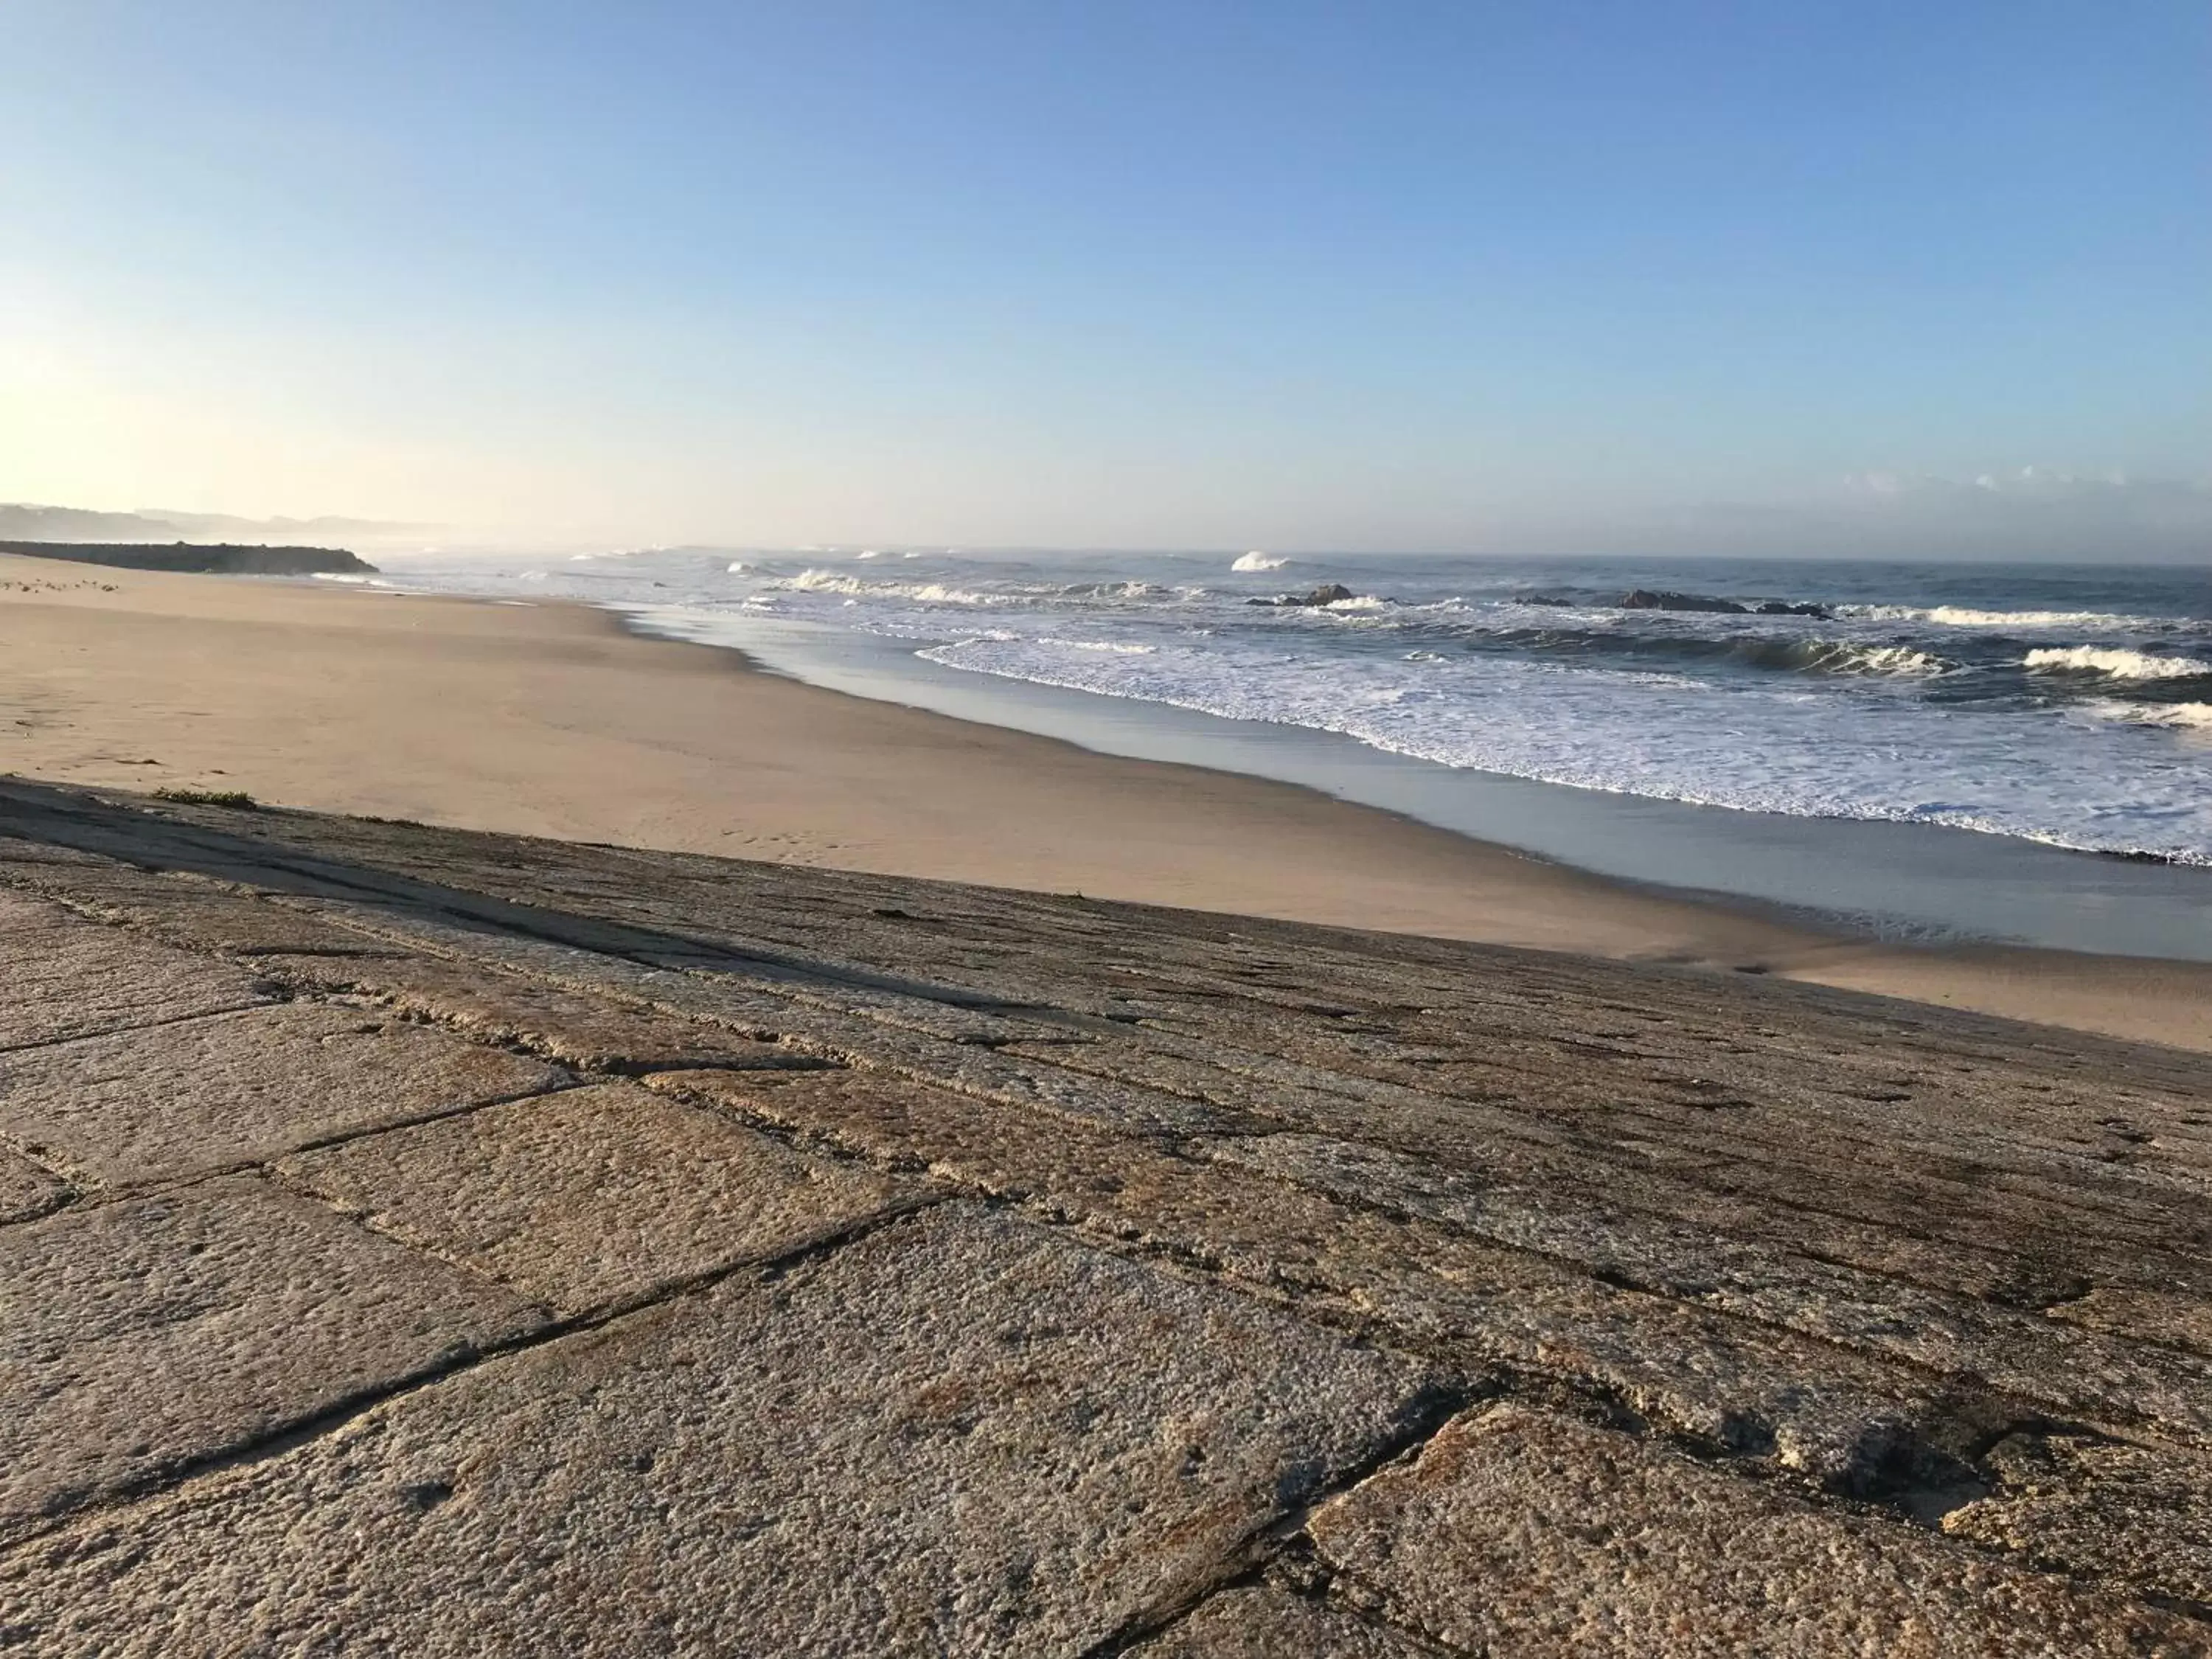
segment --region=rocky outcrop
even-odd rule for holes
[[[1638,588],[1624,594],[1617,603],[1617,608],[1633,610],[1650,610],[1683,612],[1705,612],[1731,614],[1749,614],[1748,606],[1729,599],[1668,591],[1651,591]]]
[[[375,568],[343,549],[240,544],[52,543],[0,540],[0,553],[112,567],[157,571],[275,575],[374,573]]]
[[[1826,608],[1814,604],[1767,601],[1753,605],[1726,599],[1664,590],[1656,590],[1632,589],[1616,602],[1616,608],[1676,612],[1743,615],[1796,616],[1826,619],[1831,614]]]
[[[0,1626],[27,1651],[688,1652],[735,1630],[749,1650],[1052,1654],[2101,1654],[2212,1652],[2212,1069],[2204,1058],[1778,981],[857,874],[74,793],[0,781],[0,1363],[22,1383],[0,1421]]]
[[[1304,595],[1282,595],[1271,598],[1257,598],[1247,600],[1249,605],[1280,607],[1322,607],[1352,599],[1357,597],[1352,590],[1338,582],[1320,585]]]

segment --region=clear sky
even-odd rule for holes
[[[0,500],[263,514],[345,514],[626,539],[1629,550],[1644,544],[1782,552],[1877,522],[1928,549],[2054,524],[2126,553],[2141,526],[2212,524],[2212,9],[2199,0],[1650,0],[1318,5],[1297,0],[743,3],[0,0]]]

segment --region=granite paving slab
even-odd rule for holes
[[[331,1138],[555,1087],[568,1078],[546,1064],[404,1022],[378,1010],[301,1002],[84,1039],[0,1057],[0,1133],[84,1188],[107,1188],[197,1176],[255,1163]]]
[[[1989,1449],[1984,1461],[1995,1492],[1943,1514],[1942,1528],[1949,1535],[2007,1548],[2057,1571],[2112,1576],[2170,1598],[2212,1607],[2212,1457],[2170,1447],[2129,1443],[2096,1436],[2025,1431],[2006,1437]]]
[[[0,1553],[0,1634],[36,1651],[1146,1652],[2191,1653],[2212,1631],[2212,1063],[2204,1056],[1698,968],[1614,963],[941,884],[264,810],[236,812],[0,781],[0,1028],[31,1036],[0,1056],[0,1242],[88,1229],[65,1262],[17,1276],[19,1370],[48,1390],[15,1462],[52,1485]],[[184,1294],[194,1226],[214,1290]]]
[[[279,1161],[279,1176],[385,1231],[571,1314],[605,1308],[742,1261],[781,1256],[924,1194],[918,1183],[894,1181],[863,1166],[805,1156],[760,1134],[632,1085],[612,1084],[542,1096],[355,1139]]]
[[[708,1100],[896,1164],[916,1164],[991,1197],[1020,1200],[1034,1212],[1209,1267],[1319,1316],[1368,1327],[1405,1346],[1454,1356],[1473,1372],[1496,1365],[1565,1376],[1624,1400],[1680,1433],[1766,1455],[1812,1479],[1851,1489],[1940,1462],[2020,1410],[1977,1387],[1942,1388],[1919,1370],[1562,1268],[1532,1252],[1500,1249],[1381,1210],[1344,1205],[1173,1147],[1073,1124],[1051,1124],[944,1091],[862,1072],[789,1074],[692,1072],[653,1075],[647,1085]]]
[[[0,892],[0,957],[4,957],[8,981],[0,1000],[0,1050],[23,1048],[92,1034],[155,1025],[196,1015],[249,1006],[268,1000],[254,975],[237,967],[188,954],[123,931],[76,917],[58,906]]]
[[[27,1218],[47,1212],[66,1200],[71,1191],[67,1183],[39,1165],[12,1152],[0,1150],[0,1225]]]
[[[231,1177],[0,1229],[0,1540],[20,1536],[47,1517],[251,1443],[349,1401],[436,1370],[542,1324],[544,1315],[512,1293],[406,1249],[252,1176]]]
[[[2206,1626],[2007,1564],[1898,1523],[1826,1511],[1625,1435],[1506,1405],[1455,1419],[1410,1466],[1389,1470],[1318,1510],[1310,1528],[1322,1559],[1373,1595],[1391,1616],[1457,1650],[1500,1659],[1674,1659],[1674,1656],[1894,1656],[1896,1659],[2160,1655],[2172,1659],[2212,1652]]]
[[[1402,1634],[1322,1604],[1262,1585],[1236,1588],[1214,1595],[1168,1631],[1131,1650],[1131,1659],[1420,1659],[1433,1650]]]
[[[396,953],[389,957],[276,956],[262,958],[260,970],[301,989],[358,993],[484,1040],[524,1047],[564,1065],[618,1073],[686,1066],[799,1068],[822,1064],[768,1040],[750,1037],[726,1025],[678,1016],[625,997],[584,992],[519,975],[436,958]]]
[[[310,1443],[0,1559],[0,1625],[47,1655],[231,1651],[446,1654],[1073,1654],[1173,1612],[1243,1563],[1259,1530],[1420,1429],[1425,1372],[1204,1285],[1080,1247],[1046,1230],[981,1212],[940,1207],[766,1281],[733,1282],[413,1390]]]

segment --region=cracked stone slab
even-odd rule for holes
[[[1932,1659],[1967,1652],[1993,1659],[2201,1655],[2212,1650],[2212,1628],[2050,1575],[2024,1571],[1936,1536],[1847,1513],[1820,1510],[1632,1437],[1510,1406],[1458,1418],[1425,1446],[1416,1462],[1385,1471],[1315,1512],[1309,1530],[1323,1559],[1378,1600],[1391,1618],[1449,1645],[1500,1659],[1652,1659],[1741,1654]]]
[[[464,1264],[569,1314],[621,1304],[718,1268],[782,1255],[921,1195],[919,1184],[893,1181],[863,1166],[802,1155],[765,1136],[632,1085],[615,1084],[554,1093],[345,1142],[279,1162],[279,1175],[389,1234]]]
[[[1613,1285],[1551,1262],[1267,1180],[1250,1171],[1082,1125],[1051,1124],[978,1100],[866,1072],[784,1074],[697,1072],[658,1074],[645,1080],[894,1164],[920,1165],[944,1178],[1111,1238],[1139,1243],[1231,1276],[1309,1315],[1378,1327],[1400,1344],[1451,1355],[1472,1371],[1498,1364],[1577,1379],[1610,1393],[1678,1432],[1775,1458],[1784,1467],[1847,1490],[1867,1486],[1890,1465],[1946,1457],[2017,1413],[1978,1389],[1942,1388],[1921,1371],[1696,1305]]]
[[[1214,1595],[1166,1632],[1130,1650],[1132,1659],[1422,1659],[1430,1650],[1388,1629],[1364,1621],[1345,1612],[1261,1585],[1237,1589]]]
[[[480,975],[514,971],[562,991],[589,997],[610,994],[678,1018],[720,1025],[732,1034],[763,1043],[781,1042],[789,1053],[913,1076],[981,1097],[1145,1133],[1162,1128],[1224,1131],[1249,1126],[1243,1119],[1186,1098],[1072,1073],[1048,1063],[1002,1056],[979,1041],[958,1040],[755,990],[723,978],[655,968],[537,939],[482,937],[465,929],[386,917],[376,922],[397,938],[478,964]],[[951,1008],[942,1011],[971,1036],[989,1032],[995,1018]]]
[[[35,886],[46,893],[67,897],[104,919],[144,931],[161,942],[188,951],[253,956],[275,952],[372,954],[392,948],[384,942],[305,911],[270,896],[190,872],[147,871],[104,861],[89,869],[34,878]]]
[[[0,1057],[0,1132],[82,1186],[106,1187],[201,1175],[259,1162],[326,1139],[558,1086],[567,1075],[544,1064],[360,1008],[299,1003],[94,1037]]]
[[[0,1148],[0,1224],[22,1220],[46,1212],[67,1199],[70,1190],[67,1183],[37,1164],[10,1152]]]
[[[2048,1317],[2096,1331],[2184,1346],[2212,1357],[2212,1300],[2152,1289],[2106,1286],[2048,1309]]]
[[[34,1528],[43,1518],[256,1441],[348,1401],[432,1370],[540,1325],[544,1316],[515,1296],[379,1237],[252,1176],[231,1176],[189,1188],[58,1215],[0,1231],[0,1384],[9,1405],[0,1415],[0,1540]]]
[[[0,951],[5,951],[9,971],[0,992],[0,1049],[20,1048],[247,1006],[268,1000],[255,977],[230,965],[208,961],[73,915],[59,907],[0,891]]]
[[[2212,1431],[2212,1373],[2204,1362],[2021,1310],[1932,1291],[1613,1204],[1583,1203],[1554,1191],[1488,1183],[1389,1150],[1299,1133],[1208,1140],[1212,1155],[1353,1202],[1441,1221],[1486,1241],[1564,1261],[1619,1283],[1795,1330],[1850,1348],[1885,1353],[1950,1376],[1975,1380],[2069,1413],[2118,1421],[2147,1417],[2198,1435]]]
[[[1077,1653],[1182,1604],[1237,1568],[1255,1533],[1417,1432],[1431,1408],[1420,1366],[1316,1331],[1232,1295],[1103,1253],[1006,1216],[950,1206],[897,1223],[776,1277],[739,1279],[473,1369],[386,1403],[318,1440],[116,1516],[83,1522],[0,1561],[0,1622],[44,1654],[142,1655],[217,1650],[394,1651],[423,1655],[871,1652],[1010,1656]]]
[[[1995,1495],[1954,1509],[1941,1518],[1946,1534],[2013,1551],[2048,1566],[2123,1578],[2152,1592],[2212,1606],[2212,1461],[2200,1452],[2082,1437],[2023,1433],[2008,1437],[1989,1451],[1983,1466],[2000,1487]]]
[[[1054,1036],[1056,1027],[973,1006],[973,996],[948,988],[947,1001],[850,981],[839,976],[851,969],[815,955],[792,958],[771,975],[746,973],[741,965],[680,941],[636,936],[550,911],[532,917],[550,935],[520,941],[512,933],[488,937],[479,929],[388,911],[360,925],[459,961],[489,960],[505,966],[522,962],[557,981],[575,972],[596,980],[613,963],[633,957],[658,965],[643,971],[674,975],[709,1007],[723,1010],[732,1021],[777,1025],[800,1020],[805,1009],[835,1021],[849,1019],[956,1042],[1006,1042]]]
[[[416,956],[389,958],[284,956],[264,959],[260,968],[297,986],[362,992],[400,1009],[449,1024],[479,1040],[521,1044],[560,1062],[595,1071],[627,1073],[690,1066],[738,1068],[802,1068],[821,1065],[771,1042],[751,1039],[727,1027],[684,1018],[611,995],[592,994],[509,974]]]

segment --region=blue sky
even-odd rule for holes
[[[0,499],[400,518],[622,538],[1629,550],[1701,538],[1884,535],[1941,551],[2052,521],[2121,539],[2199,508],[2212,458],[2212,16],[2197,0],[1946,3],[1099,4],[166,5],[9,0],[0,89]]]

